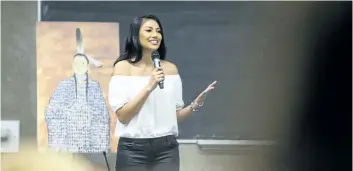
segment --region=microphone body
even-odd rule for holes
[[[157,51],[153,51],[155,52],[152,52],[152,56],[153,62],[155,68],[161,68],[160,61],[159,53]],[[162,89],[164,89],[164,80],[161,81],[157,84],[159,84],[159,88]]]

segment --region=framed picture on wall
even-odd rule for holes
[[[116,117],[111,111],[107,102],[108,86],[113,69],[113,64],[119,53],[119,30],[117,23],[77,22],[38,22],[36,31],[37,69],[37,132],[38,148],[41,150],[48,149],[73,153],[94,153],[106,151],[116,151],[117,140],[114,136]]]

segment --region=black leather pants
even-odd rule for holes
[[[171,135],[163,137],[146,139],[136,139],[120,137],[119,141],[117,154],[116,165],[116,171],[179,171],[179,165],[180,161],[179,154],[179,145],[175,137]]]

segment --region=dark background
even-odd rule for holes
[[[282,25],[278,21],[276,26],[271,26],[271,29],[264,27],[248,27],[256,30],[252,34],[264,34],[264,32],[270,32],[276,43],[267,49],[277,58],[266,58],[266,64],[252,66],[256,68],[267,66],[267,70],[278,70],[278,66],[273,68],[267,64],[278,60],[283,67],[300,72],[296,74],[301,83],[306,91],[293,91],[301,97],[297,102],[298,109],[288,108],[287,112],[280,113],[275,117],[282,118],[284,122],[268,121],[268,127],[279,123],[291,129],[286,129],[280,125],[276,127],[285,133],[284,142],[275,147],[281,153],[274,164],[276,169],[268,169],[283,171],[291,170],[296,171],[322,171],[351,170],[352,132],[352,96],[352,67],[352,17],[351,2],[231,2],[238,4],[249,4],[246,9],[255,8],[263,15],[252,16],[253,19],[262,18],[262,21],[256,20],[263,25],[271,25],[271,18],[278,18],[285,17],[285,23],[295,22],[300,24]],[[21,124],[20,128],[21,144],[27,139],[36,139],[37,96],[36,91],[36,45],[35,24],[37,17],[37,1],[6,1],[1,3],[1,94],[1,114],[2,120],[20,120]],[[269,164],[264,158],[259,158],[265,165],[260,164],[252,160],[248,164],[240,159],[245,156],[251,157],[250,153],[244,153],[237,155],[227,155],[222,152],[207,154],[198,149],[196,145],[180,144],[181,170],[224,170],[265,170]],[[105,162],[102,154],[87,154],[84,156],[94,164],[105,167]],[[126,9],[125,11],[133,10],[137,14],[131,14],[126,24],[130,22],[133,16],[143,13],[144,8],[135,8],[139,2],[128,2],[134,4],[134,8]],[[112,170],[114,170],[115,154],[109,152],[108,159]],[[94,18],[97,14],[85,17],[77,12],[74,16],[72,11],[67,20],[79,15],[86,20]],[[236,17],[244,17],[250,12],[242,8],[236,8],[244,12],[243,16],[238,12]],[[240,42],[232,47],[234,48],[245,47],[242,43],[248,40],[236,40]],[[290,57],[292,63],[284,63],[278,55],[286,59]],[[127,25],[121,27],[120,35],[127,32]],[[182,58],[170,56],[171,60],[176,63]],[[232,53],[224,64],[235,59]],[[243,124],[250,128],[254,125],[251,121]],[[230,125],[229,131],[236,127],[246,129],[238,125]],[[96,9],[100,14],[104,14],[105,8]],[[169,51],[174,48],[169,43],[173,40],[168,38]],[[187,50],[194,51],[188,41],[182,41],[190,46]],[[242,123],[238,113],[235,122]],[[181,54],[186,50],[178,49],[173,49]],[[94,9],[96,5],[90,7],[86,6],[82,9]],[[249,51],[256,50],[255,46],[249,46]],[[244,68],[251,64],[243,62],[236,67],[248,64]],[[242,19],[243,23],[248,23],[254,21]],[[179,67],[184,67],[185,63],[178,62]],[[173,20],[181,14],[175,12]],[[198,36],[197,31],[193,31],[193,37]],[[186,123],[193,123],[195,116]],[[213,99],[209,98],[207,104],[210,105]],[[291,77],[283,81],[291,80],[297,77]],[[298,87],[288,87],[292,90],[298,89]],[[193,5],[194,9],[201,8],[197,5]],[[72,10],[77,7],[69,5]],[[186,4],[183,8],[191,8]],[[297,58],[301,62],[294,63]],[[171,7],[165,11],[172,11]],[[249,118],[256,122],[256,118]],[[302,19],[295,20],[296,16]],[[244,72],[239,74],[245,77]],[[6,158],[6,153],[1,155]],[[293,17],[288,17],[289,13]],[[212,65],[207,65],[207,69]]]
[[[165,39],[168,50],[166,59],[175,63],[178,67],[183,80],[184,93],[184,100],[186,104],[190,103],[202,89],[216,79],[219,83],[215,91],[210,95],[201,111],[194,114],[180,125],[180,139],[238,139],[275,140],[282,132],[274,126],[282,121],[284,126],[291,123],[292,116],[300,112],[305,101],[307,87],[306,80],[312,69],[310,49],[313,43],[320,40],[321,36],[325,34],[324,29],[338,23],[335,19],[351,8],[350,2],[103,2],[44,2],[41,7],[41,21],[76,21],[99,22],[118,22],[120,29],[120,49],[124,50],[124,42],[128,32],[128,27],[133,18],[140,15],[151,14],[157,15],[161,19],[165,34]]]

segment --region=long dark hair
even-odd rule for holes
[[[85,79],[85,84],[86,84],[85,88],[86,94],[85,93],[86,97],[85,98],[87,99],[85,99],[88,103],[88,74],[86,71],[85,76],[86,76]],[[87,65],[89,65],[89,61],[88,57],[84,54],[80,53],[78,53],[74,55],[73,59],[75,59],[77,56],[81,56],[85,58],[87,62]],[[76,76],[74,76],[75,86],[75,94],[77,100],[77,81]]]
[[[139,62],[142,58],[142,49],[139,38],[139,33],[141,26],[146,19],[151,19],[157,22],[160,28],[161,33],[162,37],[162,40],[159,47],[157,51],[159,52],[160,58],[162,60],[164,60],[166,55],[166,48],[164,42],[164,38],[163,29],[160,21],[156,16],[152,15],[143,15],[145,16],[136,17],[130,25],[129,34],[125,42],[125,50],[123,54],[114,62],[113,66],[120,61],[126,60],[130,63],[135,63]],[[132,59],[135,58],[135,60]]]

